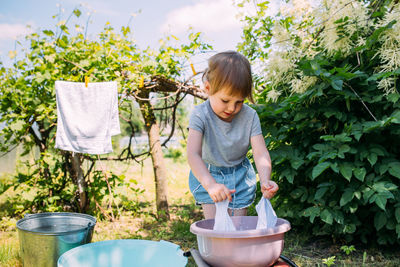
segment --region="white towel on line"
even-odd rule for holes
[[[112,147],[111,136],[120,134],[120,129],[118,109],[118,99],[117,82],[111,82],[89,83],[87,88],[84,83],[61,81],[56,81],[55,86],[56,91],[57,113],[57,123],[56,142],[55,147],[64,150],[81,153],[96,154],[103,154],[112,152]]]

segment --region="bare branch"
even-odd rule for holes
[[[169,98],[180,93],[184,93],[192,95],[201,99],[206,100],[208,97],[207,93],[198,86],[192,85],[187,85],[187,81],[183,82],[176,82],[158,75],[152,77],[151,81],[145,82],[144,87],[140,88],[141,91],[145,91],[158,93],[162,92],[169,93],[174,93],[167,96],[159,98],[153,98],[156,100]],[[137,94],[132,95],[138,99],[144,101],[151,101],[147,98],[138,97]]]
[[[377,121],[376,117],[373,114],[362,99],[355,90],[354,88],[353,90],[353,87],[346,83],[343,83],[348,87],[349,87],[361,102],[367,111],[375,121]]]

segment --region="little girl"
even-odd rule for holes
[[[270,180],[271,170],[271,161],[262,133],[259,118],[255,110],[243,103],[246,98],[253,102],[252,95],[252,79],[250,63],[243,55],[233,51],[227,51],[212,56],[208,62],[208,67],[203,76],[204,86],[209,97],[207,101],[195,107],[190,117],[187,150],[188,161],[191,168],[189,179],[189,187],[197,203],[202,205],[203,212],[206,219],[214,218],[216,209],[214,203],[229,199],[229,213],[238,216],[245,216],[247,212],[247,207],[251,205],[255,199],[256,185],[257,181],[255,172],[246,155],[251,143],[255,164],[258,171],[263,196],[267,198],[273,197],[278,189],[278,185]]]

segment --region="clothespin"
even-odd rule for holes
[[[144,76],[141,75],[140,77],[139,88],[145,87],[144,86]]]
[[[197,72],[195,70],[194,66],[190,59],[189,58],[189,62],[194,76],[195,74],[196,76]]]
[[[89,78],[86,74],[84,77],[85,82],[85,86],[87,89],[88,86]]]

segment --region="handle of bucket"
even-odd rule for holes
[[[93,222],[89,222],[86,228],[86,232],[85,241],[86,242],[90,232],[91,227],[93,226],[92,223]]]

